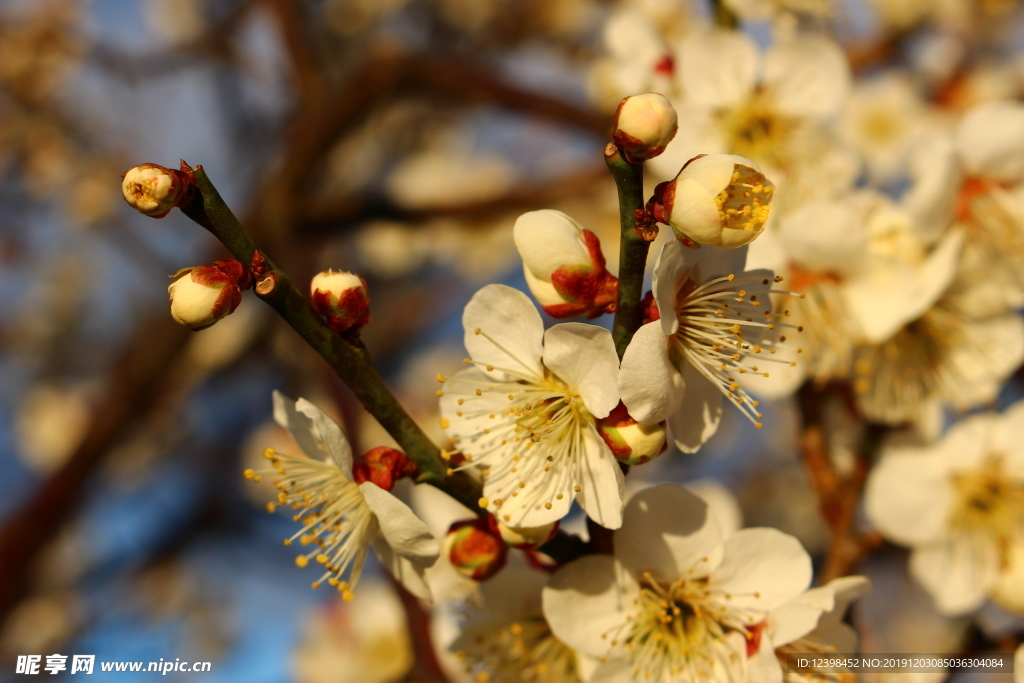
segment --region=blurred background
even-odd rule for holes
[[[300,283],[326,267],[357,271],[369,281],[373,319],[362,337],[394,391],[440,444],[434,377],[462,366],[460,311],[477,287],[495,281],[526,289],[510,229],[520,212],[559,208],[599,235],[612,272],[617,265],[617,207],[601,154],[615,105],[625,95],[656,88],[664,50],[701,25],[736,22],[763,46],[779,32],[807,27],[830,33],[845,51],[855,80],[898,70],[910,85],[906,101],[878,89],[862,101],[947,117],[988,99],[1020,98],[1024,89],[1024,12],[1016,0],[781,0],[712,4],[699,0],[3,0],[0,4],[0,632],[0,679],[12,678],[17,654],[95,654],[98,660],[196,660],[213,662],[211,673],[168,675],[165,680],[327,683],[441,680],[428,641],[443,641],[459,611],[441,606],[432,620],[417,604],[403,604],[391,583],[374,569],[350,606],[328,591],[315,592],[280,540],[294,533],[290,519],[264,510],[272,492],[241,478],[267,445],[288,451],[288,436],[271,422],[271,390],[310,398],[342,423],[358,451],[391,442],[317,356],[249,293],[235,314],[200,334],[176,325],[167,313],[168,274],[227,255],[215,240],[176,211],[158,222],[134,212],[120,198],[119,175],[137,162],[201,164],[259,244]],[[771,525],[796,535],[820,559],[828,537],[806,476],[794,454],[799,417],[792,401],[771,405],[761,433],[734,414],[697,458],[664,457],[630,479],[695,481],[748,525]],[[905,573],[905,551],[882,547],[862,569],[873,576],[877,591],[860,606],[866,646],[878,652],[938,652],[1012,644],[1022,624],[995,610],[973,619],[943,619]],[[439,533],[458,512],[430,492],[406,492]],[[623,17],[642,17],[652,36],[624,44],[612,26]],[[151,680],[143,674],[95,672],[95,680]],[[906,140],[896,132],[880,148],[897,156]],[[471,587],[449,576],[450,596],[463,596]],[[1020,396],[1019,371],[1005,396]],[[744,14],[751,3],[771,9]]]

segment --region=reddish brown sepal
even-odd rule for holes
[[[591,262],[590,266],[584,265],[565,266],[554,271],[551,276],[551,282],[555,290],[568,302],[560,304],[544,306],[544,311],[557,319],[582,316],[592,319],[606,313],[613,313],[616,308],[618,288],[618,280],[607,271],[605,259],[601,250],[599,238],[591,231],[584,229],[582,233]]]
[[[368,451],[353,463],[353,477],[356,484],[360,484],[366,481],[370,481],[386,491],[391,491],[396,481],[403,477],[412,477],[418,472],[414,463],[401,451],[383,446],[378,446]]]

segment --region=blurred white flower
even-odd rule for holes
[[[481,586],[479,598],[468,606],[466,619],[460,630],[460,635],[449,645],[469,674],[474,675],[476,680],[491,683],[575,683],[581,679],[577,663],[578,654],[554,635],[544,618],[541,602],[541,592],[549,576],[537,570],[511,567]]]
[[[349,604],[335,599],[306,618],[301,639],[291,657],[292,674],[296,683],[338,683],[342,681],[365,683],[393,683],[402,680],[414,663],[414,655],[405,610],[392,587],[381,581],[370,580],[361,586],[358,596]]]
[[[80,443],[90,425],[91,413],[88,401],[88,391],[83,387],[75,387],[52,384],[40,384],[31,387],[21,399],[16,420],[16,431],[19,447],[17,451],[23,462],[37,472],[47,474],[61,467],[73,453]]]
[[[725,5],[744,21],[763,21],[775,18],[790,13],[821,18],[827,18],[833,13],[833,5],[832,0],[725,0]]]
[[[992,593],[1015,545],[1024,544],[1024,403],[1018,403],[998,416],[990,414],[969,417],[953,427],[941,441],[926,447],[888,447],[868,480],[865,500],[868,517],[886,538],[911,548],[910,571],[929,592],[944,615],[961,615],[979,609],[987,597],[998,597]],[[1009,587],[1007,597],[1020,604],[1024,583]]]
[[[649,680],[655,683],[682,680],[724,680],[763,683],[784,680],[775,649],[811,633],[823,612],[832,607],[832,600],[806,600],[799,610],[784,607],[806,591],[812,578],[810,557],[795,538],[769,528],[746,529],[725,537],[704,501],[680,486],[668,484],[648,489],[634,496],[627,505],[622,528],[614,534],[615,555],[589,555],[559,568],[543,592],[544,613],[556,637],[587,655],[600,658],[591,680]]]
[[[777,323],[773,322],[769,294],[775,275],[769,270],[744,271],[747,247],[726,250],[713,247],[689,248],[674,240],[664,246],[655,266],[653,292],[662,318],[640,327],[623,355],[619,383],[622,400],[633,418],[642,422],[667,421],[677,446],[685,452],[694,452],[716,432],[721,417],[723,394],[760,427],[758,404],[739,383],[740,375],[766,376],[777,361],[773,358]]]
[[[313,584],[315,588],[325,581],[336,587],[346,600],[353,599],[353,590],[361,575],[366,554],[372,544],[382,565],[415,596],[430,599],[430,590],[424,579],[425,570],[437,560],[439,549],[437,541],[413,511],[396,497],[369,480],[357,484],[353,472],[353,455],[348,441],[336,423],[304,398],[295,403],[276,391],[274,397],[274,417],[278,424],[287,429],[304,454],[290,455],[268,449],[266,454],[272,469],[261,471],[245,470],[246,477],[260,482],[264,476],[271,476],[279,491],[277,503],[295,512],[294,520],[305,525],[285,543],[298,539],[302,545],[315,545],[314,549],[296,558],[296,564],[304,568],[313,558],[324,567],[324,572]]]
[[[467,461],[463,467],[483,466],[485,500],[480,502],[501,520],[514,526],[538,527],[562,518],[575,498],[591,518],[607,528],[617,528],[621,522],[623,477],[617,462],[595,427],[595,419],[607,416],[618,402],[618,362],[610,332],[602,328],[578,323],[558,324],[545,332],[540,316],[526,295],[505,285],[489,285],[476,293],[464,311],[465,345],[474,366],[446,381],[440,403],[444,426]]]
[[[671,98],[675,96],[674,75],[675,64],[673,52],[650,19],[635,6],[617,8],[605,24],[603,38],[609,55],[595,64],[591,74],[591,89],[598,102],[613,108],[623,97],[641,92],[652,92],[661,93]]]

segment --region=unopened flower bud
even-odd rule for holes
[[[251,275],[241,263],[233,259],[216,261],[212,266],[200,266],[182,269],[173,275],[174,280],[168,288],[171,304],[171,314],[175,321],[196,331],[209,327],[235,310],[241,300],[241,291],[251,286]]]
[[[618,461],[627,465],[642,465],[657,457],[667,449],[667,431],[665,422],[653,423],[639,423],[629,415],[625,405],[621,403],[606,417],[597,421],[598,430]]]
[[[386,491],[391,491],[396,481],[405,476],[410,476],[416,473],[416,466],[404,453],[395,449],[383,446],[378,446],[366,452],[363,456],[353,463],[353,477],[357,485],[366,481],[370,481]]]
[[[458,521],[451,526],[445,539],[443,552],[455,569],[463,575],[476,581],[483,581],[492,577],[506,565],[508,551],[508,547],[498,534],[493,532],[486,521],[481,519]]]
[[[329,326],[339,334],[355,334],[370,320],[368,290],[366,282],[359,275],[342,271],[327,270],[318,274],[312,279],[310,287],[312,303],[317,312],[326,318]]]
[[[612,139],[625,153],[628,162],[639,163],[660,155],[675,136],[677,131],[677,113],[667,98],[657,93],[646,93],[639,95],[627,97],[621,101],[615,114]]]
[[[751,160],[734,155],[712,154],[698,156],[688,162],[676,177],[662,188],[656,189],[656,194],[661,191],[660,201],[656,196],[652,212],[658,220],[670,224],[678,239],[725,248],[735,248],[750,243],[762,232],[769,215],[774,186]]]
[[[607,271],[599,240],[591,231],[583,229],[568,215],[556,210],[540,210],[522,214],[515,223],[513,237],[524,263],[524,272],[527,283],[534,296],[548,314],[556,318],[583,316],[593,318],[615,310],[618,287],[618,280]]]
[[[506,544],[518,549],[530,550],[540,547],[552,539],[557,532],[560,524],[559,520],[550,523],[539,527],[511,527],[496,519],[495,524],[501,537]]]
[[[192,182],[186,172],[167,168],[156,164],[145,163],[133,167],[122,175],[122,187],[123,195],[127,203],[144,215],[156,218],[163,218],[173,208],[181,203],[188,195]]]

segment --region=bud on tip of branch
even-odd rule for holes
[[[146,163],[132,167],[122,175],[122,191],[126,202],[141,213],[154,218],[163,218],[173,208],[184,204],[191,199],[190,191],[194,183],[190,175],[188,166],[182,161],[182,170],[170,169],[156,164]]]
[[[615,114],[612,137],[615,143],[623,150],[628,161],[632,163],[640,163],[660,155],[675,136],[678,128],[677,114],[671,104],[664,96],[657,93],[646,93],[639,95],[627,97],[621,101]]]

